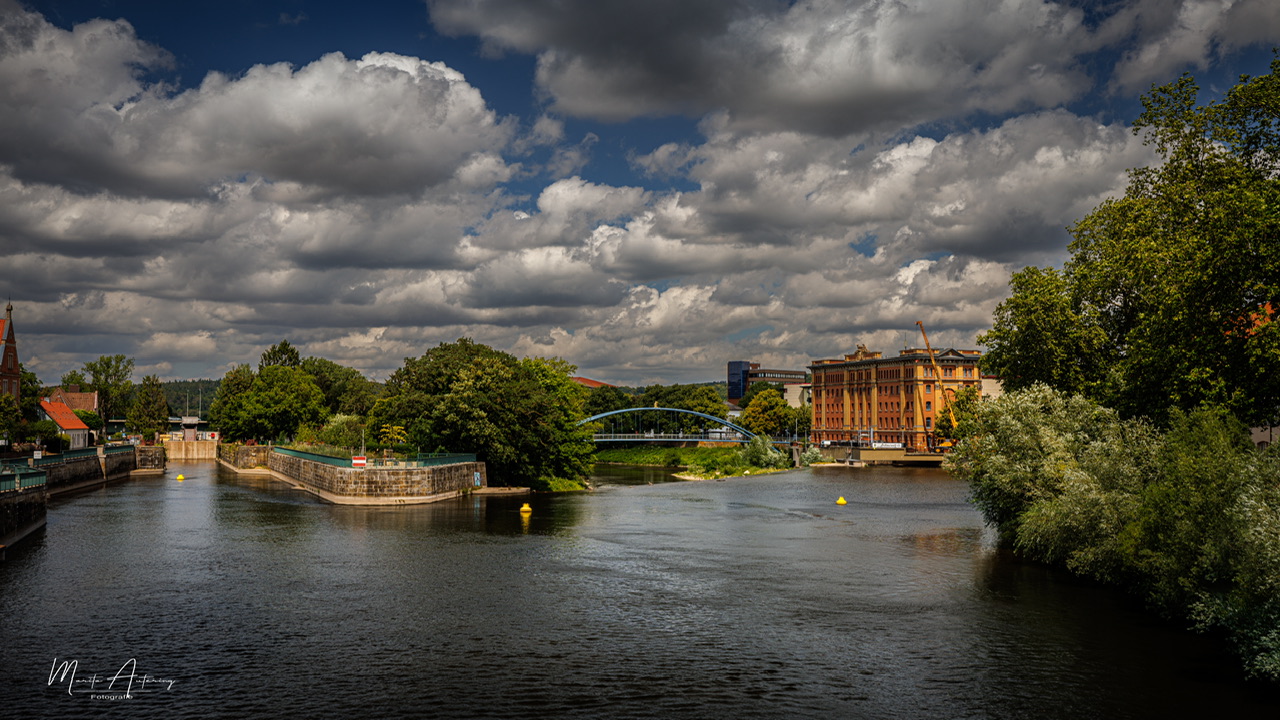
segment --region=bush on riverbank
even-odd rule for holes
[[[1210,410],[1173,414],[1170,429],[1164,433],[1139,420],[1121,420],[1116,412],[1077,396],[1068,396],[1041,385],[980,404],[974,420],[974,435],[963,439],[947,461],[948,469],[970,483],[973,500],[1006,541],[1026,557],[1064,567],[1079,574],[1136,592],[1163,615],[1188,619],[1199,629],[1224,629],[1239,652],[1247,674],[1280,681],[1280,453],[1259,451],[1249,442],[1243,427],[1232,417]]]

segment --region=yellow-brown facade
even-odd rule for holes
[[[809,366],[812,377],[812,437],[815,442],[850,443],[901,443],[903,448],[921,451],[929,450],[937,420],[945,411],[946,406],[962,388],[977,387],[981,394],[981,377],[978,365],[980,351],[950,349],[935,351],[932,363],[927,349],[921,348],[903,349],[897,356],[887,357],[860,344],[856,352],[841,359],[818,360]],[[934,362],[941,376],[935,374]]]

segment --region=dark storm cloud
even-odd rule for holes
[[[1275,40],[1276,6],[1264,0],[1229,3],[1157,0],[1090,6],[1088,15],[1074,4],[1027,0],[960,0],[945,3],[896,0],[806,0],[798,2],[721,2],[717,0],[641,3],[624,0],[427,0],[433,21],[445,32],[476,35],[493,48],[537,54],[539,85],[561,113],[608,120],[682,112],[696,117],[723,107],[732,126],[752,130],[792,129],[830,137],[870,131],[889,132],[935,121],[954,122],[972,113],[998,114],[1063,106],[1105,83],[1126,91],[1138,90],[1187,66],[1204,66],[1218,48],[1234,48]],[[1115,78],[1093,76],[1090,67],[1105,71],[1123,53]]]

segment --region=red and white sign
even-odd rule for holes
[[[367,466],[367,456],[352,456],[352,466],[355,467],[363,468]]]
[[[219,436],[218,432],[214,431],[215,432],[209,432],[208,435],[209,440],[218,440]]]

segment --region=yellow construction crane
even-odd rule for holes
[[[924,340],[931,364],[933,368],[937,385],[939,389],[938,397],[945,406],[953,429],[957,427],[957,422],[951,406],[953,404],[946,398],[946,389],[942,384],[942,374],[934,358],[934,353],[929,342],[926,332],[921,321],[917,321],[916,323],[920,329]]]

